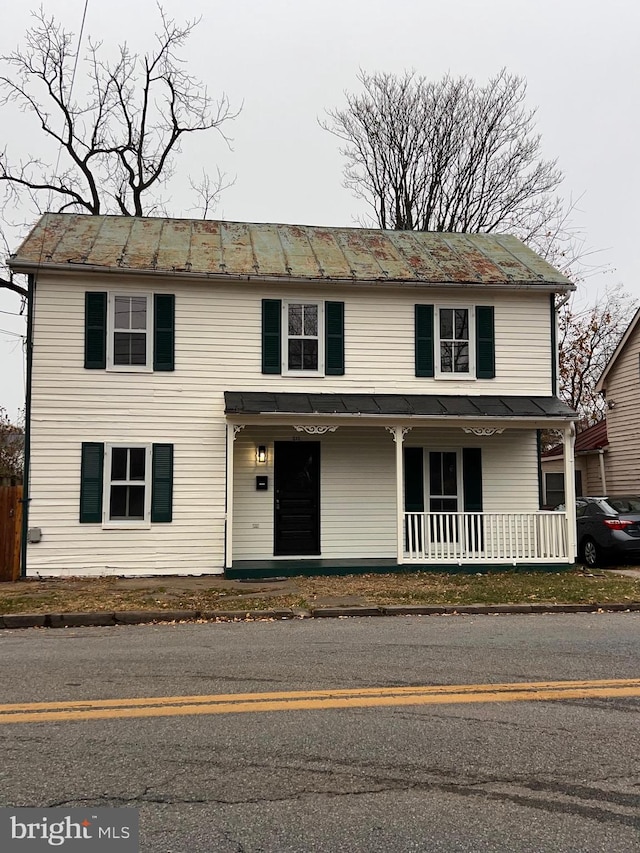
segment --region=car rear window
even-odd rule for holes
[[[640,496],[632,496],[634,497],[614,498],[609,498],[607,502],[614,510],[620,513],[640,513]]]

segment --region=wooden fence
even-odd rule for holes
[[[23,486],[0,486],[0,581],[10,582],[18,579],[20,574],[21,531],[22,527],[22,502]]]

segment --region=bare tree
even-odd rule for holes
[[[542,159],[539,135],[534,132],[535,111],[525,109],[526,84],[523,78],[502,70],[483,87],[468,77],[453,78],[448,75],[435,83],[408,71],[401,77],[387,73],[368,74],[362,70],[359,77],[364,90],[361,94],[346,93],[347,108],[326,111],[329,119],[321,125],[345,143],[340,152],[346,157],[345,185],[368,203],[380,228],[443,231],[508,231],[529,236],[542,233],[559,217],[561,204],[553,195],[563,178],[554,161]]]
[[[126,43],[119,46],[115,62],[102,58],[102,43],[89,41],[87,64],[89,84],[84,101],[76,97],[72,86],[76,61],[72,35],[40,9],[22,47],[2,58],[7,69],[0,77],[1,105],[13,103],[36,119],[42,136],[50,141],[59,153],[60,163],[51,163],[31,154],[12,162],[7,151],[0,152],[0,180],[10,201],[22,203],[26,200],[39,212],[46,208],[96,214],[107,212],[138,216],[164,210],[158,191],[172,177],[181,141],[186,135],[215,130],[226,140],[224,125],[236,116],[225,94],[214,102],[201,82],[187,73],[180,55],[198,20],[179,25],[159,8],[161,21],[154,50],[142,56],[131,52]]]
[[[595,390],[597,382],[611,357],[637,308],[638,302],[619,285],[607,289],[602,297],[593,304],[577,310],[571,299],[559,309],[559,336],[560,354],[559,373],[560,395],[579,415],[579,428],[590,426],[603,418],[606,410],[606,402]]]
[[[0,480],[8,478],[18,481],[22,479],[24,459],[24,437],[23,418],[21,413],[18,423],[13,423],[4,408],[0,406]]]

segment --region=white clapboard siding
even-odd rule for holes
[[[30,526],[42,528],[42,541],[29,547],[29,573],[103,573],[222,572],[224,563],[225,489],[225,446],[224,390],[249,390],[384,393],[550,395],[549,295],[526,292],[452,291],[424,288],[301,286],[239,282],[195,282],[159,277],[56,275],[39,275],[35,305]],[[328,556],[357,551],[360,555],[391,556],[395,553],[394,452],[391,436],[368,433],[363,445],[351,446],[351,433],[342,428],[333,437],[323,458],[323,548]],[[165,442],[174,443],[174,521],[145,530],[103,530],[100,524],[78,524],[81,442]],[[85,290],[176,294],[176,370],[168,373],[126,373],[83,369]],[[261,298],[316,299],[320,297],[345,301],[346,375],[328,378],[267,376],[261,374]],[[490,380],[439,380],[414,376],[414,304],[495,305],[497,378]],[[243,506],[243,470],[239,465],[236,483],[236,555],[270,556],[262,550],[273,510],[266,511],[267,501],[255,505],[255,489]],[[370,515],[357,531],[352,530],[349,488],[368,501]],[[485,463],[486,484],[504,482],[503,455]],[[370,455],[372,465],[359,477],[356,467]],[[535,488],[522,509],[534,503]],[[256,507],[262,514],[257,522],[251,519]],[[536,477],[532,460],[529,480]],[[489,504],[505,504],[493,496]]]

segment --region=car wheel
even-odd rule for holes
[[[602,551],[600,547],[592,538],[588,537],[582,543],[582,549],[583,560],[586,566],[590,568],[594,568],[602,564],[603,558]]]

